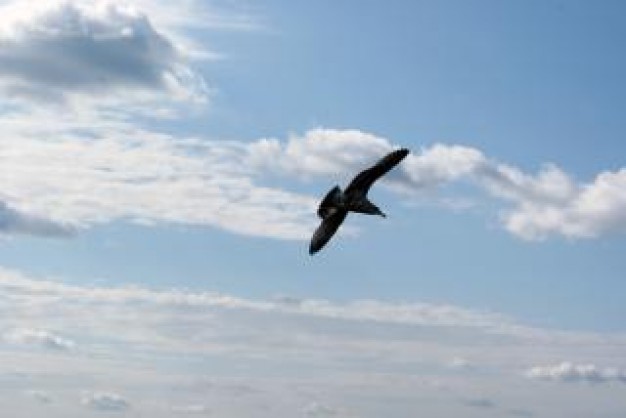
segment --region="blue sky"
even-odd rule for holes
[[[0,370],[0,405],[17,416],[216,416],[327,417],[415,416],[417,410],[438,416],[622,416],[626,405],[620,398],[626,379],[624,315],[626,220],[625,114],[622,2],[548,1],[508,2],[483,1],[311,2],[185,1],[173,6],[161,0],[32,2],[3,0],[0,12],[0,122],[5,136],[0,140],[0,280],[5,318],[0,324],[0,353],[9,365]],[[321,254],[307,255],[318,199],[335,184],[345,185],[355,173],[399,146],[411,148],[412,154],[371,192],[371,198],[389,215],[387,219],[353,215]]]

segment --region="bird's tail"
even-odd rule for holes
[[[380,209],[380,208],[375,205],[366,198],[362,199],[351,203],[348,209],[351,211],[364,214],[373,215],[378,215],[383,217],[387,217]]]

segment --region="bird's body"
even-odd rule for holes
[[[399,149],[388,154],[376,164],[358,174],[343,191],[337,186],[331,189],[326,195],[320,204],[317,212],[322,222],[315,232],[310,243],[309,253],[313,254],[320,250],[330,239],[342,223],[349,212],[353,212],[372,215],[386,216],[378,207],[368,200],[367,193],[374,182],[390,170],[408,155],[409,151],[405,149]]]
[[[325,219],[338,211],[345,210],[351,212],[356,212],[366,214],[379,214],[385,216],[379,209],[364,196],[358,193],[351,192],[353,193],[343,192],[338,185],[331,189],[323,200],[318,209],[318,215],[321,219]]]

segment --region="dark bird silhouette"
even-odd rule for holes
[[[386,216],[379,208],[367,199],[367,194],[373,183],[388,172],[409,154],[409,150],[402,148],[394,151],[385,156],[373,166],[358,174],[343,191],[337,186],[331,189],[323,199],[318,208],[317,214],[323,220],[315,232],[310,243],[309,253],[312,255],[319,251],[330,240],[344,220],[349,212],[354,212],[372,215]]]

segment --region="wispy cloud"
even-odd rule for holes
[[[0,309],[4,344],[0,344],[0,385],[7,384],[8,390],[54,389],[54,407],[60,411],[81,407],[76,401],[85,390],[82,407],[122,411],[128,409],[159,418],[204,413],[206,406],[214,416],[246,417],[256,413],[262,417],[283,416],[376,416],[381,411],[398,411],[418,405],[432,414],[445,409],[454,417],[466,411],[490,408],[483,398],[493,403],[493,411],[506,411],[519,405],[511,401],[525,380],[518,373],[530,364],[541,364],[555,354],[579,358],[583,355],[603,363],[611,359],[617,364],[626,360],[615,353],[624,353],[625,339],[619,336],[524,328],[501,316],[448,305],[369,300],[336,301],[301,298],[254,299],[214,292],[198,292],[176,289],[156,290],[141,286],[117,287],[70,284],[51,279],[37,279],[14,271],[0,270]],[[453,364],[465,366],[464,357],[481,366],[480,370],[469,368],[463,373],[453,373],[448,362],[463,353]],[[536,397],[544,396],[538,385],[526,385],[524,390],[537,390]],[[607,383],[611,373],[597,369]],[[550,385],[556,390],[570,385]]]
[[[562,362],[558,364],[546,366],[536,366],[531,368],[526,372],[526,376],[533,379],[552,381],[573,382],[606,383],[615,382],[626,383],[626,373],[617,368],[611,367],[601,368],[593,364],[577,364],[569,362]]]
[[[75,347],[75,343],[71,340],[45,330],[25,328],[17,328],[5,332],[3,336],[5,341],[14,344],[36,345],[45,348],[55,350],[70,350]]]
[[[32,219],[50,217],[61,223],[81,227],[121,219],[146,222],[156,221],[215,226],[238,233],[291,239],[307,237],[315,221],[310,215],[314,211],[315,198],[256,184],[238,155],[243,144],[212,142],[177,138],[144,130],[121,122],[98,128],[49,120],[50,124],[41,129],[34,124],[25,126],[22,116],[8,121],[6,134],[0,141],[0,160],[3,172],[12,179],[3,185],[2,192],[15,210],[32,212]]]
[[[4,288],[11,291],[14,295],[21,295],[26,298],[50,297],[68,302],[76,302],[126,304],[142,304],[146,303],[164,307],[241,309],[253,311],[282,313],[354,321],[368,321],[412,325],[452,327],[473,327],[505,332],[505,327],[513,324],[501,315],[474,311],[450,305],[421,303],[389,303],[373,300],[360,300],[339,304],[327,300],[307,299],[297,299],[288,303],[281,300],[252,300],[211,292],[201,292],[197,293],[178,290],[154,290],[138,287],[122,287],[118,288],[73,286],[50,281],[33,280],[16,273],[4,270],[0,272],[0,289]],[[17,334],[29,337],[34,336],[49,337],[50,334],[27,330],[25,334],[21,331]]]

